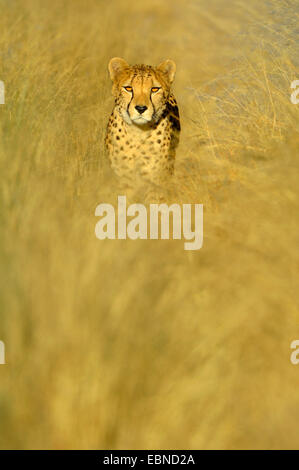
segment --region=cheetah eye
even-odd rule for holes
[[[128,92],[132,92],[133,88],[130,86],[125,87],[123,88]]]
[[[154,94],[155,93],[161,88],[159,87],[152,87],[151,90]]]

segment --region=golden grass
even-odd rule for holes
[[[0,174],[1,267],[0,340],[5,341],[7,365],[0,367],[0,448],[96,448],[125,449],[298,448],[299,393],[297,367],[290,363],[290,342],[299,337],[298,278],[299,255],[298,246],[299,107],[290,103],[290,82],[298,77],[298,6],[295,0],[271,2],[271,10],[260,1],[189,0],[145,1],[131,4],[126,1],[76,0],[0,0],[0,78],[6,84],[6,105],[0,107]],[[128,62],[156,64],[169,57],[177,62],[175,91],[182,115],[182,136],[177,158],[177,172],[169,191],[170,201],[204,203],[204,247],[198,252],[185,252],[180,241],[98,241],[94,234],[96,204],[116,199],[104,171],[103,136],[112,101],[107,70],[108,60],[115,55],[124,57]]]

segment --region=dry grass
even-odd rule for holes
[[[6,105],[0,107],[0,173],[2,178],[0,197],[0,271],[1,283],[0,338],[5,342],[8,366],[0,366],[0,448],[150,448],[298,448],[299,397],[298,392],[298,368],[290,363],[290,342],[299,337],[298,281],[299,252],[298,247],[299,107],[290,103],[290,82],[298,77],[298,6],[295,0],[269,2],[209,0],[153,0],[130,4],[122,0],[48,0],[0,0],[0,78],[6,84]],[[180,241],[98,241],[94,235],[96,204],[116,199],[104,172],[103,135],[112,100],[106,66],[109,59],[117,54],[132,63],[156,63],[168,57],[176,61],[178,70],[175,91],[181,109],[183,131],[177,159],[177,174],[169,193],[170,200],[205,203],[204,247],[199,252],[185,252]]]

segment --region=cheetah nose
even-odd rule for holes
[[[143,113],[147,110],[147,106],[141,106],[137,105],[136,107],[135,105],[135,109],[141,114]]]

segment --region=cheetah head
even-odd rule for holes
[[[139,126],[149,125],[158,122],[162,115],[165,109],[170,92],[170,87],[174,79],[176,67],[175,63],[171,60],[166,60],[156,67],[141,65],[130,66],[125,60],[115,57],[110,60],[108,68],[113,85],[112,92],[115,98],[117,108],[125,122]]]

